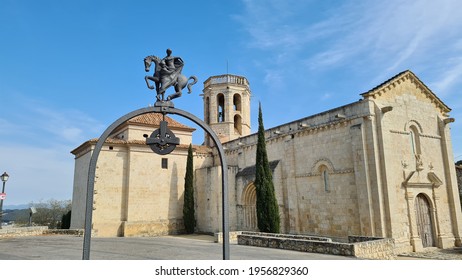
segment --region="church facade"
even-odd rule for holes
[[[394,238],[397,252],[419,251],[426,247],[444,248],[461,245],[462,217],[449,125],[455,120],[449,117],[450,109],[421,81],[410,71],[404,71],[365,93],[360,101],[265,130],[267,147],[281,219],[281,230],[285,233],[329,236],[342,238],[351,235],[356,235]],[[142,135],[150,133],[159,126],[160,117],[154,113],[132,119],[117,129],[107,141],[99,158],[96,176],[92,228],[97,236],[147,236],[182,232],[182,204],[187,147],[192,140],[193,129],[168,118],[169,127],[182,141],[172,154],[165,156],[155,155],[145,143]],[[204,84],[204,120],[217,134],[224,146],[228,169],[230,231],[257,230],[256,223],[255,163],[257,135],[250,133],[250,87],[245,77],[230,75],[210,77]],[[221,232],[221,180],[220,161],[207,136],[202,146],[194,146],[195,188],[197,231],[210,233]],[[88,163],[96,140],[89,140],[71,152],[76,157],[71,228],[83,228],[84,220]]]

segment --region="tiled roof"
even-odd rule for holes
[[[146,141],[144,140],[129,140],[129,141],[121,139],[111,138],[107,138],[105,142],[105,144],[123,145],[138,145],[147,146]],[[80,150],[85,147],[91,147],[89,146],[94,145],[98,142],[98,138],[94,138],[92,139],[87,141],[83,143],[78,147],[71,151],[72,154],[76,155],[79,151]],[[208,147],[205,146],[193,145],[193,149],[196,153],[203,154],[210,153],[212,149]],[[180,144],[176,147],[182,149],[188,149],[189,145],[190,144]]]
[[[126,122],[129,124],[137,124],[150,125],[159,126],[161,121],[163,120],[163,115],[159,113],[146,113],[133,118]],[[165,116],[165,121],[167,121],[169,127],[188,129],[194,129],[178,122],[171,118],[167,116]]]

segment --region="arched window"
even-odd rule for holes
[[[205,122],[208,124],[210,124],[210,98],[208,97],[206,97],[205,104]]]
[[[411,151],[414,157],[416,162],[416,169],[419,171],[423,170],[423,165],[421,157],[421,147],[419,133],[418,129],[414,126],[410,126],[409,130],[410,130]]]
[[[225,120],[225,100],[224,95],[220,93],[220,94],[217,95],[217,114],[218,112],[217,118],[217,122],[224,122]]]
[[[241,116],[237,114],[234,117],[234,128],[235,132],[239,134],[240,135],[242,135],[242,123]]]
[[[233,97],[233,102],[234,110],[237,111],[241,111],[241,96],[239,94],[235,94]]]
[[[330,191],[329,182],[329,172],[327,166],[323,165],[322,164],[319,168],[319,171],[321,175],[322,183],[326,192],[328,192]]]
[[[418,129],[414,126],[412,126],[408,129],[410,130],[410,134],[411,140],[410,138],[411,144],[411,150],[414,155],[420,155],[421,153],[420,141]]]

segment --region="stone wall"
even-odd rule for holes
[[[67,235],[84,236],[84,229],[78,229],[74,230],[70,229],[50,229],[46,226],[35,226],[33,227],[6,227],[0,230],[0,238],[9,237],[18,237],[29,236],[48,235],[53,234],[60,235]]]
[[[233,232],[229,232],[229,242],[232,243],[237,244],[238,236],[239,235],[243,233],[240,231],[231,231]],[[219,232],[214,234],[214,239],[215,243],[223,243],[223,233],[221,232]]]
[[[13,237],[32,236],[41,235],[45,233],[48,229],[48,227],[46,226],[37,226],[33,227],[22,227],[20,228],[6,227],[0,230],[0,238],[7,237]]]
[[[377,238],[373,237],[353,236],[349,236],[348,239],[350,244],[353,244],[354,248],[354,256],[364,259],[375,259],[386,260],[395,259],[394,246],[395,248],[394,240],[389,238]]]
[[[348,256],[352,256],[363,259],[373,259],[388,260],[395,259],[394,246],[394,240],[385,238],[374,238],[351,236],[348,243],[334,242],[327,238],[312,236],[276,235],[261,233],[243,233],[238,236],[238,244],[243,245],[291,250],[306,252],[327,254]]]

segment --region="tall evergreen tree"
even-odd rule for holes
[[[193,183],[194,179],[193,160],[193,153],[192,146],[190,143],[188,151],[185,180],[184,191],[183,219],[184,224],[186,233],[190,234],[194,232],[196,224],[195,216],[194,201],[194,192]]]
[[[262,232],[280,233],[280,222],[278,204],[275,195],[274,186],[272,178],[272,172],[270,168],[267,155],[263,121],[262,114],[261,104],[259,104],[259,110],[258,121],[259,125],[258,130],[258,135],[256,157],[256,177],[255,181],[256,193],[256,206],[258,229]]]

